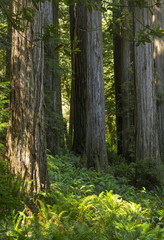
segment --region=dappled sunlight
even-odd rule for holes
[[[159,55],[164,55],[164,38],[156,38],[154,41],[154,58],[155,58]]]
[[[158,137],[160,121],[164,122],[160,117],[163,107],[163,92],[164,40],[162,27],[157,26],[163,21],[162,8],[156,6],[150,10],[146,4],[142,6],[141,2],[109,0],[102,3],[102,30],[95,35],[95,23],[100,28],[101,18],[97,17],[99,8],[94,0],[55,1],[51,0],[39,1],[13,1],[13,9],[11,10],[6,0],[0,3],[0,139],[0,153],[4,153],[0,160],[0,240],[12,239],[19,240],[55,240],[164,240],[164,180],[159,173],[164,172],[160,157],[159,145],[163,143]],[[9,76],[7,72],[7,52],[11,48],[3,40],[12,29],[11,66],[11,88],[9,89]],[[5,145],[7,125],[8,127],[6,152]],[[9,97],[10,91],[10,110],[8,109]],[[159,124],[155,117],[159,116]],[[102,46],[103,48],[103,64],[102,61]],[[3,160],[7,159],[10,166]],[[84,6],[78,3],[86,2]],[[18,14],[12,14],[14,9]],[[155,78],[156,90],[153,84]],[[10,39],[5,40],[8,44]]]
[[[154,29],[158,29],[158,31],[163,30],[164,28],[163,23],[164,25],[162,14],[161,12],[163,12],[164,6],[163,4],[160,4],[158,7],[157,4],[154,8],[154,13],[152,17],[152,21],[153,23]],[[159,56],[164,56],[164,38],[163,36],[159,37],[157,33],[157,36],[154,36],[154,59]]]

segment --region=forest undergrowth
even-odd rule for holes
[[[66,154],[54,157],[48,154],[48,163],[51,186],[49,191],[33,195],[25,194],[21,179],[17,178],[17,181],[11,174],[7,174],[5,166],[1,163],[0,170],[0,239],[4,240],[8,239],[17,240],[29,239],[44,240],[127,240],[160,240],[164,239],[164,186],[157,187],[153,182],[153,175],[148,182],[148,173],[152,174],[151,171],[145,173],[145,182],[148,189],[138,184],[142,181],[137,181],[137,188],[134,187],[135,181],[135,171],[136,167],[134,163],[128,164],[124,161],[118,163],[121,158],[111,154],[118,164],[110,165],[106,173],[98,173],[92,169],[80,168],[80,159],[70,152]]]

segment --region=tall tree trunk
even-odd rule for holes
[[[7,40],[6,55],[6,79],[8,80],[10,79],[10,75],[11,61],[11,44],[12,32],[12,28],[11,23],[8,19],[7,24]],[[9,2],[9,9],[12,10],[11,8],[12,6],[11,7],[11,2]]]
[[[117,135],[118,153],[125,157],[125,158],[130,160],[132,156],[132,152],[134,151],[134,118],[134,85],[133,66],[132,64],[133,60],[133,56],[132,45],[129,40],[130,38],[130,30],[132,35],[133,30],[131,27],[132,23],[132,19],[130,15],[129,8],[127,8],[129,1],[123,0],[121,2],[121,9],[119,8],[114,11],[114,18],[115,22],[121,17],[122,21],[118,22],[116,28],[117,26],[116,32],[114,35],[114,63],[115,81],[116,103],[116,108],[117,130]]]
[[[114,71],[115,87],[115,91],[116,109],[116,117],[117,135],[117,148],[118,154],[122,154],[123,150],[122,145],[122,120],[121,111],[122,107],[121,94],[121,70],[120,72],[121,64],[121,35],[120,37],[121,33],[120,25],[117,20],[121,16],[120,9],[116,8],[113,12],[113,22],[117,23],[116,24],[116,31],[114,34],[113,42],[114,46]],[[114,2],[115,4],[115,1]]]
[[[141,43],[138,47],[134,46],[135,56],[135,81],[136,87],[135,85],[136,97],[136,159],[144,159],[145,157],[149,157],[156,160],[158,166],[161,161],[160,158],[158,136],[157,113],[156,106],[155,85],[154,78],[153,55],[153,43],[145,43],[145,45]],[[145,26],[148,25],[152,28],[152,16],[150,11],[148,7],[140,7],[136,6],[134,14],[135,34],[136,34],[135,38],[137,39],[137,32]],[[151,6],[151,1],[148,1],[148,6]]]
[[[157,105],[158,121],[159,135],[159,139],[160,151],[162,160],[164,160],[164,68],[163,70],[164,62],[164,37],[160,38],[156,37],[154,37],[154,58],[155,74],[155,78],[157,97]],[[153,13],[154,13],[153,17],[153,21],[154,29],[156,29],[159,25],[163,30],[164,28],[164,6],[162,3],[159,7],[155,6],[154,9]]]
[[[74,110],[74,148],[75,152],[80,153],[86,162],[88,167],[94,167],[97,171],[102,170],[106,168],[107,162],[106,146],[105,131],[105,106],[104,93],[103,70],[102,43],[102,37],[101,14],[100,10],[92,10],[92,14],[88,11],[87,7],[82,5],[78,4],[76,8],[77,26],[77,39],[79,42],[79,47],[80,51],[75,56],[75,87]]]
[[[34,23],[29,23],[29,28],[20,33],[20,32],[13,28],[12,35],[11,69],[11,83],[10,104],[9,123],[7,137],[7,152],[6,157],[9,162],[10,170],[16,174],[20,174],[23,180],[31,181],[29,190],[38,191],[48,185],[48,179],[46,155],[44,120],[44,100],[43,77],[44,55],[44,47],[42,41],[35,43],[35,39],[42,34],[43,18],[43,7],[42,3],[38,3],[38,10],[35,10]],[[22,0],[18,1],[20,2],[13,1],[13,13],[19,13],[21,7],[27,7],[26,3]],[[27,26],[27,21],[21,21],[22,27]],[[27,5],[32,8],[31,2]]]
[[[75,82],[75,60],[74,43],[76,35],[77,21],[76,16],[76,4],[69,6],[70,24],[70,30],[71,48],[71,55],[72,73],[71,91],[70,107],[70,111],[69,132],[69,140],[68,145],[70,150],[72,148],[73,140],[74,122],[74,100]]]
[[[58,30],[59,23],[58,20],[58,4],[55,4],[53,0],[50,1],[46,0],[44,4],[45,23],[50,25],[54,24],[56,28],[55,34],[52,39],[51,37],[45,45],[45,64],[44,79],[46,98],[46,112],[45,110],[46,118],[46,125],[47,145],[48,149],[52,151],[50,152],[54,155],[58,153],[60,149],[64,147],[64,129],[62,113],[61,92],[60,76],[59,71],[59,56],[56,50],[58,45],[58,37],[59,39]]]

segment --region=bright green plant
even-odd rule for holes
[[[81,240],[85,239],[90,240],[111,240],[115,239],[119,240],[126,239],[130,240],[153,239],[164,239],[164,210],[163,191],[160,187],[149,192],[144,188],[139,190],[129,184],[122,176],[115,178],[111,174],[99,173],[91,169],[80,168],[80,159],[71,153],[64,155],[53,157],[48,154],[48,163],[51,185],[50,191],[32,195],[21,195],[19,189],[15,188],[6,195],[3,192],[2,198],[3,202],[10,195],[12,199],[19,199],[21,206],[15,208],[7,202],[4,209],[10,209],[7,215],[2,215],[0,223],[0,239],[41,239],[46,240],[50,239],[67,240]],[[13,181],[14,186],[22,185]]]

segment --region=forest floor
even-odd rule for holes
[[[145,174],[145,180],[141,187],[141,175],[137,184],[137,188],[132,185],[134,182],[135,168],[135,164],[128,164],[124,162],[109,166],[108,173],[98,173],[91,169],[81,168],[79,165],[79,158],[70,152],[64,155],[53,157],[48,154],[48,164],[51,187],[48,192],[42,192],[32,196],[24,194],[22,182],[19,178],[15,180],[14,176],[4,174],[5,168],[2,164],[0,170],[0,239],[16,239],[20,240],[24,239],[47,240],[117,240],[164,240],[164,187],[160,186],[152,185],[151,172]],[[145,188],[145,184],[149,191]]]

